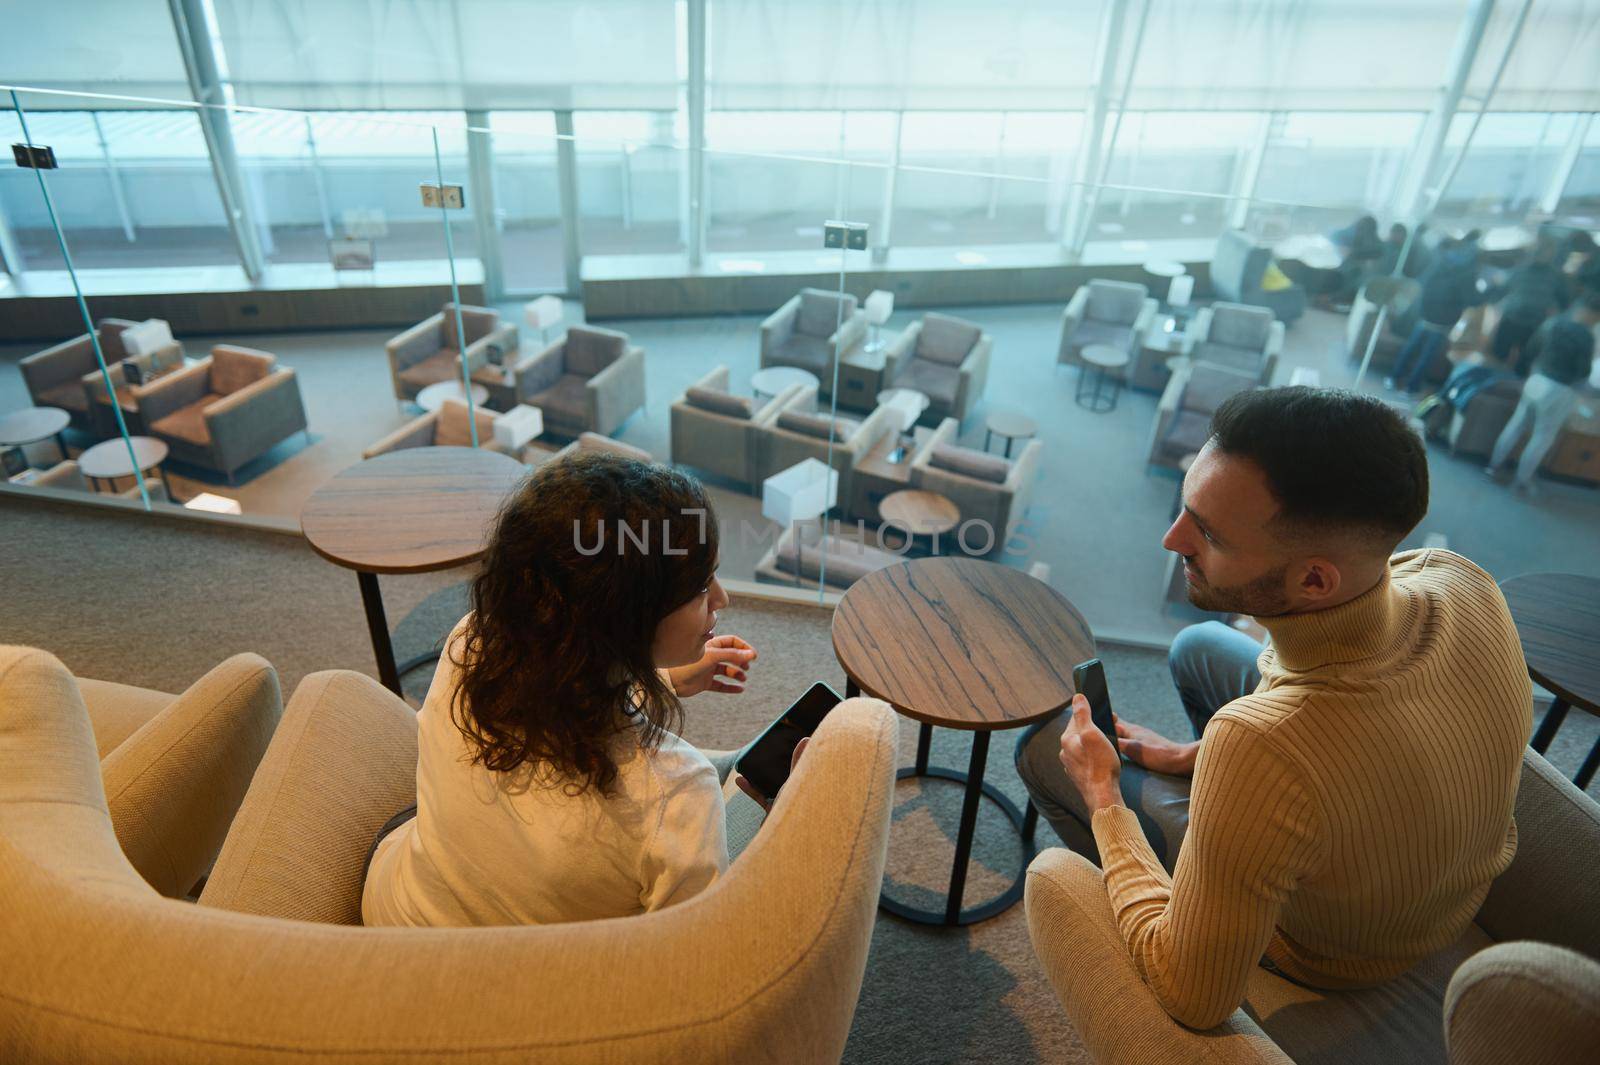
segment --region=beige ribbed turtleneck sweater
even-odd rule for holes
[[[1395,555],[1381,583],[1355,600],[1328,610],[1260,620],[1272,637],[1258,660],[1263,679],[1255,692],[1221,708],[1204,731],[1192,786],[1189,825],[1173,875],[1168,877],[1128,808],[1098,810],[1092,824],[1118,924],[1144,979],[1176,1020],[1201,1029],[1220,1023],[1241,1003],[1250,971],[1264,955],[1286,975],[1314,986],[1337,988],[1383,983],[1460,937],[1515,851],[1514,800],[1531,723],[1531,689],[1518,639],[1503,598],[1490,575],[1453,552],[1430,550]]]

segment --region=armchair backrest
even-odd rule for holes
[[[234,393],[270,375],[275,367],[276,357],[264,351],[229,345],[218,345],[213,347],[211,356],[210,387],[213,392],[223,395]]]
[[[1275,318],[1270,309],[1226,302],[1217,302],[1211,308],[1210,328],[1208,339],[1213,342],[1254,351],[1265,351]]]
[[[1270,257],[1270,249],[1256,246],[1248,235],[1238,230],[1228,230],[1220,236],[1210,270],[1212,289],[1223,299],[1238,300],[1257,289]]]
[[[1241,391],[1255,387],[1258,382],[1256,376],[1237,370],[1204,362],[1198,362],[1191,367],[1187,381],[1183,388],[1179,406],[1184,410],[1208,416],[1214,413],[1224,401]]]
[[[32,486],[88,492],[90,488],[76,460],[64,460],[37,475],[32,482]]]
[[[459,399],[446,399],[438,409],[433,443],[437,446],[471,446],[472,442],[468,406]],[[476,407],[471,413],[477,422],[479,443],[483,444],[493,439],[495,413],[482,407]]]
[[[570,326],[567,332],[565,342],[565,373],[591,377],[605,369],[622,357],[628,349],[628,334],[613,330],[590,326]]]
[[[108,366],[127,357],[127,352],[122,340],[122,335],[125,330],[138,324],[130,320],[107,318],[98,320],[96,324],[101,350]]]
[[[810,336],[828,338],[843,324],[849,322],[856,310],[857,302],[853,295],[806,287],[800,294],[801,301],[796,324],[796,331]]]
[[[1148,296],[1147,286],[1134,283],[1097,279],[1088,281],[1087,318],[1109,324],[1132,325],[1137,319]]]
[[[931,312],[924,314],[913,357],[958,367],[982,337],[981,327],[969,321],[951,316]]]
[[[497,327],[499,320],[498,312],[488,308],[460,304],[462,330],[466,333],[464,342],[458,340],[456,333],[456,303],[446,303],[442,309],[442,334],[445,347],[459,351],[490,333]]]

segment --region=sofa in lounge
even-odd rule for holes
[[[1180,470],[1183,457],[1199,452],[1208,438],[1211,417],[1223,402],[1236,393],[1257,387],[1257,378],[1252,374],[1207,363],[1193,361],[1176,369],[1159,401],[1147,458],[1149,464]]]
[[[21,359],[19,365],[32,405],[53,407],[67,411],[77,426],[87,429],[92,427],[90,401],[84,390],[83,378],[90,374],[100,374],[94,350],[94,340],[87,333]],[[123,331],[139,323],[130,320],[105,318],[96,322],[95,332],[107,367],[112,368],[127,356],[121,341]]]
[[[930,312],[904,330],[886,352],[882,383],[883,389],[908,388],[925,394],[930,402],[918,419],[918,425],[937,426],[948,417],[963,423],[984,390],[992,357],[993,339],[975,323],[948,315]]]
[[[1271,248],[1258,245],[1243,231],[1229,230],[1221,234],[1210,269],[1211,289],[1217,298],[1225,301],[1268,308],[1283,323],[1292,323],[1305,313],[1308,303],[1307,293],[1302,286],[1294,283],[1285,288],[1269,291],[1262,287],[1263,276],[1272,260]]]
[[[1283,347],[1285,327],[1263,308],[1224,302],[1218,302],[1199,311],[1190,322],[1184,347],[1194,360],[1251,374],[1262,385],[1270,385]]]
[[[1092,343],[1108,345],[1135,356],[1140,341],[1155,320],[1159,306],[1145,285],[1094,278],[1077,289],[1062,314],[1057,363],[1082,366],[1081,350]]]
[[[1420,285],[1415,279],[1378,276],[1367,280],[1357,293],[1347,318],[1345,346],[1348,360],[1358,365],[1365,357],[1367,348],[1381,314],[1383,325],[1374,348],[1369,371],[1388,374],[1407,339],[1404,323],[1409,316],[1407,312],[1420,294]],[[1448,359],[1436,359],[1435,368],[1442,374],[1447,373],[1450,365]]]
[[[897,411],[882,406],[863,419],[830,416],[827,412],[805,411],[807,395],[793,394],[771,420],[756,434],[758,463],[756,484],[809,458],[829,465],[838,475],[838,500],[842,505],[852,498],[854,468],[883,438],[897,433]]]
[[[646,463],[654,462],[653,457],[646,451],[610,437],[594,433],[585,432],[554,453],[552,459],[559,460],[581,453],[606,453]]]
[[[172,458],[224,474],[232,484],[237,471],[295,433],[307,430],[308,422],[295,371],[278,366],[270,353],[228,345],[217,345],[208,357],[157,379],[139,391],[137,407],[148,432],[167,443]]]
[[[460,357],[465,354],[470,360],[495,344],[508,351],[517,347],[517,330],[514,324],[500,322],[498,312],[488,308],[460,305],[460,323],[464,337],[457,337],[457,304],[447,302],[440,311],[388,341],[385,346],[390,368],[395,398],[402,401],[413,400],[422,389],[442,381],[460,378]]]
[[[763,403],[729,392],[730,372],[726,365],[716,366],[692,385],[670,406],[670,462],[714,474],[757,492],[762,480],[761,437],[780,412],[792,405],[803,406],[807,396],[815,393],[803,385],[794,385]]]
[[[963,526],[970,521],[984,522],[993,533],[990,554],[1001,552],[1028,508],[1040,473],[1044,445],[1040,439],[1029,439],[1013,459],[955,444],[960,427],[953,418],[946,419],[911,460],[910,487],[943,494],[957,506]],[[962,537],[964,550],[980,548],[986,540],[975,529]]]
[[[844,591],[867,574],[907,560],[904,554],[878,545],[873,533],[867,532],[864,539],[857,530],[845,525],[830,531],[825,539],[809,528],[800,537],[797,551],[796,528],[792,526],[783,530],[777,541],[758,561],[754,574],[757,583],[815,588],[820,576],[828,590]]]
[[[760,327],[759,367],[786,366],[807,370],[819,379],[819,395],[831,395],[835,359],[864,342],[868,325],[865,312],[858,308],[855,296],[807,287],[764,320]]]
[[[545,431],[573,439],[585,431],[611,436],[633,414],[643,408],[646,400],[644,349],[630,344],[628,334],[598,327],[576,325],[530,360],[523,360],[514,382],[518,403],[541,408]]]
[[[426,413],[395,430],[364,450],[363,460],[401,449],[434,446],[472,446],[472,421],[476,421],[479,448],[510,454],[509,450],[495,440],[494,429],[497,413],[482,407],[470,408],[460,399],[446,399],[436,411]]]

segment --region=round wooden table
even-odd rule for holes
[[[46,406],[42,407],[29,407],[0,416],[0,447],[22,447],[51,437],[55,438],[63,461],[68,458],[63,432],[70,422],[70,415],[65,410]]]
[[[956,527],[960,520],[960,511],[953,502],[941,494],[926,490],[904,489],[889,493],[878,506],[883,523],[895,525],[905,530],[908,536],[925,535],[934,540]]]
[[[1019,570],[975,559],[950,557],[910,561],[870,573],[848,588],[836,609],[831,629],[835,654],[847,677],[847,697],[862,694],[878,697],[920,724],[915,765],[898,770],[897,777],[926,776],[964,783],[965,791],[948,894],[943,913],[916,909],[881,895],[880,905],[889,912],[924,924],[967,925],[1001,913],[1021,898],[1025,871],[1033,855],[1037,812],[1030,802],[1024,814],[1002,793],[983,780],[991,732],[1046,721],[1069,706],[1075,691],[1072,668],[1095,655],[1095,639],[1081,614],[1059,592]],[[1019,829],[1025,854],[1012,887],[993,901],[963,911],[962,900],[980,796],[993,800]],[[934,726],[972,731],[974,740],[966,773],[927,764]]]
[[[416,657],[397,669],[376,575],[419,573],[451,568],[481,557],[490,525],[508,495],[528,472],[522,464],[502,453],[465,447],[423,447],[381,454],[341,471],[309,496],[300,514],[303,533],[314,550],[330,562],[357,573],[380,678],[385,686],[400,695],[400,675],[421,662],[437,658],[437,652]]]
[[[1079,406],[1097,413],[1107,412],[1115,409],[1124,373],[1131,360],[1127,351],[1114,346],[1102,344],[1085,345],[1079,354],[1083,362],[1075,391],[1075,401]],[[1102,397],[1102,387],[1108,379],[1111,383],[1110,397]],[[1092,391],[1085,386],[1092,380]]]
[[[1531,679],[1553,693],[1554,699],[1530,742],[1534,750],[1544,754],[1572,705],[1600,716],[1600,579],[1570,574],[1540,573],[1511,578],[1500,584],[1517,629]],[[1600,740],[1596,741],[1573,780],[1580,789],[1586,789],[1600,765]]]
[[[100,442],[80,453],[77,460],[80,471],[94,489],[99,490],[98,481],[134,477],[134,462],[142,474],[154,469],[158,471],[170,502],[176,502],[162,464],[168,456],[168,445],[159,439],[143,436],[132,436],[125,440],[119,437]],[[134,459],[130,463],[130,445]]]
[[[986,418],[986,433],[984,450],[988,451],[992,436],[1001,436],[1005,441],[1005,457],[1010,459],[1012,445],[1015,440],[1031,438],[1037,434],[1038,428],[1037,423],[1031,418],[1021,413],[1009,411],[994,411]]]
[[[460,381],[450,380],[435,383],[420,390],[416,398],[417,405],[427,412],[437,411],[449,398],[465,402],[466,398]],[[489,398],[489,392],[486,386],[474,383],[472,387],[472,402],[474,406],[482,407]]]

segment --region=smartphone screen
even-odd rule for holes
[[[1093,722],[1108,739],[1116,751],[1120,754],[1120,747],[1117,738],[1103,665],[1099,659],[1091,659],[1074,667],[1073,676],[1075,687],[1089,702]]]
[[[774,799],[789,776],[793,752],[800,740],[813,734],[825,716],[841,701],[841,697],[825,684],[819,682],[814,685],[765,730],[737,762],[737,771],[769,800]]]

